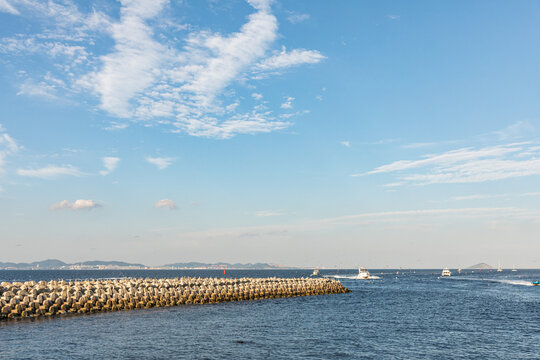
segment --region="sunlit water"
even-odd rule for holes
[[[367,358],[388,359],[419,358],[442,359],[468,358],[483,359],[540,359],[540,286],[531,286],[531,281],[540,279],[540,270],[521,270],[517,272],[467,272],[448,278],[438,278],[440,271],[382,271],[370,270],[381,279],[365,281],[341,278],[341,282],[353,292],[346,294],[278,299],[125,311],[99,314],[16,321],[0,321],[0,358],[5,359],[237,359],[304,359],[350,359]],[[228,271],[226,275],[218,271],[0,271],[0,281],[138,277],[216,276],[289,277],[308,276],[311,271]],[[322,275],[355,276],[355,270],[322,271]]]

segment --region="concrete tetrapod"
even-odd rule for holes
[[[79,314],[145,308],[175,306],[185,304],[204,304],[231,301],[252,300],[287,297],[346,293],[351,292],[338,281],[324,278],[201,278],[183,277],[168,279],[134,278],[103,280],[66,281],[14,282],[1,282],[0,287],[0,320],[76,313]]]

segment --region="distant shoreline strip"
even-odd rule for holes
[[[203,304],[236,301],[346,293],[351,292],[338,281],[325,278],[241,278],[234,279],[224,278],[205,278],[184,277],[169,279],[147,279],[140,278],[74,281],[53,281],[4,282],[0,284],[0,320],[39,317],[67,314],[82,314],[159,307],[167,307],[188,304]]]

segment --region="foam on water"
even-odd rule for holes
[[[459,277],[449,277],[448,279],[456,280],[477,281],[491,282],[496,283],[500,283],[512,285],[530,286],[534,286],[532,282],[532,281],[523,280],[515,279],[505,279],[485,278],[481,278]]]
[[[326,275],[323,277],[329,277],[339,279],[343,279],[362,280],[373,280],[380,279],[380,277],[378,276],[370,275],[369,279],[359,277],[358,275]]]

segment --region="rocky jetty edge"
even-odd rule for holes
[[[113,279],[108,280],[54,281],[1,282],[0,287],[0,320],[51,316],[65,314],[81,314],[158,307],[166,307],[187,304],[204,304],[233,301],[345,293],[351,292],[337,280],[321,278],[202,278],[182,277],[167,279],[137,278]]]

